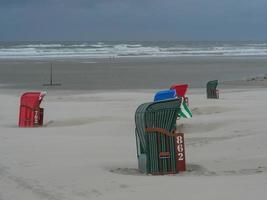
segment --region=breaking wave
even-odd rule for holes
[[[29,58],[73,58],[77,57],[88,58],[99,58],[122,57],[157,57],[180,56],[267,56],[267,42],[260,42],[256,43],[242,42],[225,43],[221,42],[131,42],[127,43],[123,42],[66,42],[44,43],[35,43],[0,43],[0,58],[4,59]]]

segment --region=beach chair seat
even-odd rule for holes
[[[27,92],[21,95],[20,102],[19,121],[19,127],[36,127],[41,126],[43,125],[43,121],[44,109],[40,107],[40,105],[46,93],[44,92]]]
[[[139,170],[144,173],[151,174],[169,174],[178,173],[176,163],[176,152],[175,154],[176,142],[175,134],[176,126],[176,121],[180,107],[181,103],[181,98],[172,99],[154,102],[146,103],[143,104],[138,107],[135,114],[135,118],[136,130],[135,128],[137,150],[138,166]]]
[[[213,81],[209,81],[207,84],[207,89],[206,87],[207,93],[207,98],[210,99],[219,99],[219,90],[217,88],[218,84],[218,80],[211,80]]]

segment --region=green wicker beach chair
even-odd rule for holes
[[[218,80],[212,80],[214,81],[209,81],[207,84],[207,98],[219,99],[219,91],[217,89],[218,84]]]
[[[155,174],[163,174],[178,173],[176,169],[175,146],[175,138],[176,121],[180,107],[181,103],[181,97],[176,99],[168,100],[149,103],[145,103],[139,106],[136,111],[135,116],[136,129],[135,129],[137,149],[138,165],[140,171],[144,173]]]

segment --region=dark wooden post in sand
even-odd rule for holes
[[[51,62],[50,64],[50,83],[46,84],[43,84],[43,86],[61,86],[61,83],[53,83],[53,67]]]

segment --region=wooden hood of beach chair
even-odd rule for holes
[[[164,132],[172,133],[176,128],[176,121],[180,107],[181,103],[181,98],[175,99],[142,104],[138,107],[135,114],[136,132],[137,152],[139,168],[143,173],[159,174],[176,173],[175,160],[175,148],[174,137],[167,135],[163,133]],[[163,130],[162,133],[158,130]]]

